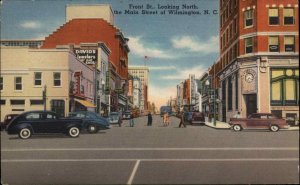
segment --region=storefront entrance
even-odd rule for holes
[[[249,95],[245,95],[246,104],[247,112],[247,117],[252,114],[255,113],[257,113],[257,95],[255,94],[247,94]]]

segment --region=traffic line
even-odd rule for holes
[[[234,148],[229,147],[225,148],[45,148],[27,148],[19,149],[21,148],[15,149],[1,149],[1,152],[20,152],[41,151],[224,151],[229,150],[227,151],[233,150],[231,151],[237,150],[235,151],[250,150],[276,150],[280,151],[285,150],[292,150],[296,151],[299,150],[299,147],[283,147],[279,148],[271,147],[265,148],[261,147],[245,148]]]
[[[218,159],[3,159],[0,161],[4,163],[15,162],[130,162],[137,161],[135,165],[135,167],[132,173],[133,175],[136,167],[137,168],[140,162],[140,161],[151,162],[232,162],[237,161],[235,162],[252,161],[299,161],[299,158],[246,158],[224,159],[220,158]]]
[[[135,176],[137,170],[140,163],[140,160],[137,160],[134,167],[129,179],[127,183],[129,185],[131,185]]]

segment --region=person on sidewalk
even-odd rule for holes
[[[130,121],[129,119],[130,127],[134,127],[134,117],[132,112],[130,115]]]
[[[150,111],[148,114],[148,119],[147,126],[152,126],[152,116]]]
[[[236,112],[238,113],[234,115],[234,118],[240,118],[241,116],[240,117],[240,112]]]
[[[182,112],[181,112],[180,117],[180,122],[179,127],[180,129],[183,124],[184,128],[186,128],[184,117],[184,113]]]

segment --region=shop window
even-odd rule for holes
[[[10,100],[10,104],[13,105],[25,105],[25,100]]]
[[[279,52],[279,37],[277,36],[270,36],[268,39],[269,47],[269,51],[272,52]]]
[[[295,50],[295,37],[293,36],[285,36],[284,38],[284,42],[285,52],[294,52]]]
[[[270,8],[268,12],[269,16],[269,25],[279,25],[279,12],[277,8],[272,8],[271,10]]]
[[[3,90],[3,77],[0,77],[0,90]]]
[[[245,28],[253,26],[253,10],[248,10],[244,12],[244,22]]]
[[[232,78],[231,75],[228,79],[228,110],[232,110]]]
[[[239,99],[238,88],[239,88],[238,85],[238,73],[236,73],[235,78],[235,107],[237,111],[238,109],[238,102],[239,104],[238,97]]]
[[[53,72],[54,86],[61,86],[61,73],[59,72],[55,72],[54,74]]]
[[[34,75],[34,85],[37,86],[41,86],[42,84],[42,73],[40,72],[35,72]]]
[[[44,100],[30,100],[30,105],[43,105],[44,104]]]
[[[253,38],[252,37],[250,38],[246,38],[245,41],[245,53],[247,54],[248,53],[252,53],[253,51]]]
[[[15,90],[22,90],[22,77],[15,77]]]
[[[297,70],[299,69],[271,69],[271,105],[276,106],[274,105],[283,106],[287,106],[289,105],[294,106],[299,105],[299,79],[298,81],[299,73],[297,76]]]
[[[285,8],[283,9],[284,25],[290,25],[294,24],[294,9],[292,8]]]

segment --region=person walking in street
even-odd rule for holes
[[[147,126],[152,126],[152,116],[150,111],[148,114],[148,119]]]
[[[182,112],[181,112],[180,117],[180,122],[179,127],[180,129],[183,124],[184,128],[186,128],[184,117],[184,113]]]
[[[164,111],[163,118],[163,126],[166,126],[167,117],[167,113],[165,112]]]
[[[166,116],[166,126],[169,126],[170,121],[169,114],[167,111]]]
[[[130,127],[134,127],[134,120],[133,113],[131,113],[130,116],[130,121],[129,119]]]

